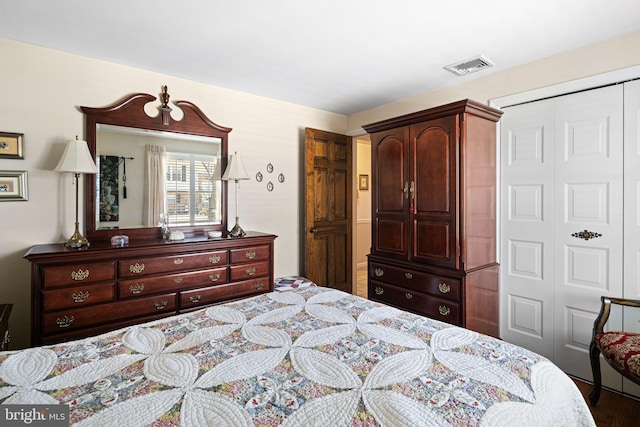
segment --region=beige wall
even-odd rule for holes
[[[369,138],[362,138],[362,140],[357,140],[356,147],[356,180],[358,180],[359,175],[363,174],[369,176],[369,190],[360,190],[357,183],[355,191],[357,196],[356,205],[356,213],[357,223],[355,232],[356,244],[356,252],[355,261],[358,267],[366,266],[367,259],[366,256],[370,253],[371,235],[371,147]]]
[[[25,202],[0,202],[0,302],[14,303],[10,326],[13,338],[11,348],[25,347],[29,342],[30,320],[30,265],[22,257],[31,245],[64,241],[73,233],[75,188],[69,175],[53,172],[68,139],[84,135],[82,115],[78,106],[100,107],[110,105],[128,94],[141,92],[159,95],[162,85],[168,85],[171,100],[189,100],[198,105],[215,123],[233,128],[229,138],[229,150],[241,153],[248,171],[253,177],[260,170],[264,175],[267,163],[273,163],[275,178],[280,172],[286,176],[283,184],[274,179],[275,189],[268,193],[265,180],[260,184],[254,180],[242,182],[240,192],[240,221],[245,230],[258,230],[279,235],[275,247],[275,275],[300,274],[300,231],[302,167],[305,126],[341,133],[346,132],[346,117],[340,115],[159,74],[33,46],[0,38],[0,95],[0,131],[24,133],[25,160],[0,159],[0,170],[24,170],[28,172],[29,200]],[[235,204],[229,203],[229,218],[235,217]],[[234,197],[234,188],[229,186],[230,198]]]

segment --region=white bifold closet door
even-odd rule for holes
[[[591,379],[588,351],[594,320],[599,310],[601,295],[623,296],[623,222],[624,135],[623,127],[624,85],[616,85],[505,108],[501,123],[501,338],[537,352],[551,359],[564,371],[579,378]]]

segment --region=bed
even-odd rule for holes
[[[115,331],[92,338],[54,345],[0,353],[0,403],[5,404],[69,404],[69,424],[80,426],[199,426],[348,426],[596,426],[585,402],[573,381],[542,356],[495,339],[328,288],[305,286],[261,295]]]

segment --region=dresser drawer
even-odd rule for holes
[[[261,263],[255,263],[239,265],[232,265],[230,268],[230,281],[237,281],[260,277],[269,275],[269,262],[263,262]]]
[[[101,284],[95,284],[43,291],[42,294],[42,308],[43,312],[48,312],[62,310],[72,308],[78,308],[99,303],[109,302],[115,300],[115,288],[114,283],[103,283]]]
[[[369,273],[372,280],[381,281],[419,292],[426,293],[453,301],[459,302],[461,297],[461,280],[452,278],[439,276],[400,267],[374,263],[372,261]]]
[[[262,246],[258,246],[235,249],[230,249],[230,263],[233,264],[258,261],[268,260],[270,255],[270,246],[266,245]]]
[[[416,313],[452,324],[457,325],[461,325],[460,312],[460,304],[418,292],[375,281],[370,281],[368,292],[369,299],[385,303]]]
[[[191,287],[198,287],[227,282],[227,267],[221,267],[221,268],[202,270],[163,276],[146,276],[135,279],[121,280],[118,285],[118,293],[119,299],[124,299],[150,295],[152,294],[178,290]]]
[[[214,286],[181,292],[179,296],[180,304],[180,309],[185,309],[214,303],[269,291],[269,278],[258,278],[241,282],[231,283]]]
[[[115,280],[115,261],[107,261],[105,262],[100,262],[47,267],[43,268],[43,288],[52,288],[71,285],[111,281]]]
[[[82,328],[88,326],[100,324],[123,319],[161,313],[165,313],[169,314],[176,311],[176,293],[170,293],[132,300],[108,303],[94,306],[46,314],[42,316],[43,323],[42,327],[43,333],[47,335],[65,332]]]
[[[146,257],[118,260],[118,266],[121,278],[126,278],[137,277],[145,275],[152,275],[162,273],[176,272],[195,269],[209,268],[215,266],[227,265],[227,250],[220,251],[179,255],[175,256],[157,257]]]

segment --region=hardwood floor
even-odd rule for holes
[[[598,427],[636,427],[640,426],[640,401],[625,397],[613,392],[603,389],[598,404],[595,408],[591,407],[588,403],[588,395],[592,389],[592,385],[576,379],[573,379],[588,405]],[[367,269],[364,267],[357,270],[356,294],[367,299]]]
[[[640,426],[640,401],[622,396],[616,393],[603,389],[598,403],[595,409],[588,404],[588,395],[592,390],[592,385],[576,379],[573,379],[584,397],[598,427],[635,427]]]
[[[367,299],[367,266],[362,268],[358,268],[357,270],[356,293],[356,295]]]

